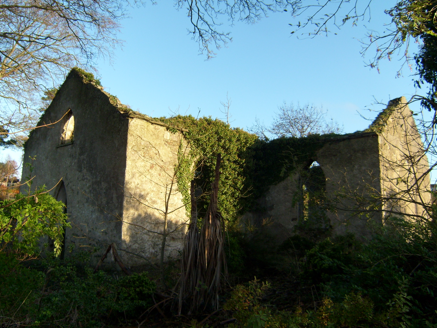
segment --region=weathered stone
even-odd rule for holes
[[[299,198],[302,193],[302,173],[306,171],[310,163],[317,161],[323,171],[326,181],[326,215],[334,235],[344,234],[350,232],[365,240],[371,237],[373,224],[380,225],[388,215],[402,216],[404,213],[409,219],[430,217],[426,207],[431,203],[430,190],[429,166],[423,144],[411,111],[408,107],[406,99],[402,97],[391,101],[388,106],[378,117],[366,131],[342,136],[326,137],[320,150],[289,177],[277,184],[270,187],[267,193],[258,200],[258,204],[264,211],[250,212],[243,215],[243,222],[248,221],[260,227],[266,222],[270,222],[266,229],[276,236],[278,244],[294,233],[296,225],[303,219],[299,209]]]
[[[32,133],[25,147],[25,163],[32,164],[23,168],[23,182],[31,176],[34,189],[45,185],[56,198],[66,204],[72,229],[67,229],[65,240],[66,255],[71,247],[96,250],[94,262],[98,261],[109,245],[115,242],[124,263],[129,266],[143,265],[146,258],[155,263],[161,256],[164,227],[173,233],[167,235],[164,258],[175,257],[181,249],[187,218],[182,195],[179,191],[175,175],[180,153],[189,150],[181,134],[144,115],[133,112],[79,71],[72,70],[51,104],[42,116],[37,128]],[[271,186],[258,201],[257,210],[243,215],[243,221],[259,226],[266,226],[278,243],[292,235],[297,225],[305,221],[313,228],[338,234],[352,232],[362,239],[371,238],[371,224],[381,225],[387,216],[406,214],[408,218],[427,217],[427,206],[430,202],[428,164],[421,138],[405,98],[392,100],[367,131],[340,136],[325,136],[317,151],[297,166],[293,173],[281,182]],[[309,167],[316,160],[318,167]]]
[[[111,101],[113,97],[103,92],[101,88],[83,78],[79,72],[72,70],[51,104],[42,116],[37,129],[33,131],[25,147],[24,163],[31,163],[32,170],[26,165],[23,170],[23,178],[33,176],[33,188],[44,186],[51,190],[51,194],[67,203],[67,210],[72,228],[66,230],[65,245],[67,250],[73,246],[77,249],[96,249],[95,263],[111,243],[116,243],[118,250],[126,250],[131,253],[120,252],[126,265],[133,266],[145,263],[142,258],[131,254],[135,253],[153,260],[158,258],[162,236],[158,234],[163,230],[163,220],[169,188],[172,187],[171,196],[168,200],[169,228],[178,230],[167,238],[165,257],[174,256],[180,248],[184,226],[187,221],[181,195],[173,178],[179,146],[183,136],[179,133],[170,133],[162,124],[140,114],[130,115],[130,111],[117,102]],[[65,125],[70,116],[69,110],[74,117],[74,134],[70,140],[65,140],[66,130]],[[57,121],[65,115],[61,122],[45,127],[41,127]],[[64,187],[66,195],[61,199],[60,192]]]

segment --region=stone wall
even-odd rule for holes
[[[243,222],[249,223],[259,227],[265,225],[265,230],[276,237],[278,244],[292,235],[296,225],[304,219],[299,206],[303,206],[299,202],[304,182],[303,177],[313,162],[317,162],[323,172],[325,183],[326,200],[324,205],[329,208],[326,211],[327,222],[318,222],[327,229],[332,228],[333,234],[357,233],[364,238],[368,237],[369,233],[365,226],[369,216],[365,208],[372,200],[369,193],[372,190],[380,193],[378,143],[378,136],[375,132],[329,138],[325,140],[325,145],[319,150],[314,158],[310,158],[294,171],[292,175],[276,185],[270,186],[269,190],[258,200],[258,207],[262,210],[246,213],[243,217]],[[381,213],[373,213],[369,215],[374,219],[381,221]]]
[[[127,146],[127,162],[126,171],[122,237],[123,241],[123,248],[131,253],[140,254],[157,263],[160,259],[164,228],[171,233],[166,238],[166,242],[164,258],[175,257],[180,252],[188,218],[181,194],[178,190],[178,185],[176,179],[176,174],[178,162],[178,153],[179,147],[182,155],[188,156],[188,149],[180,133],[171,133],[165,127],[153,124],[139,118],[133,118],[129,124],[129,132]],[[127,253],[123,256],[129,266],[139,265],[143,261],[140,257]]]
[[[363,134],[350,135],[334,139],[326,144],[317,154],[317,160],[320,164],[325,174],[326,180],[326,192],[330,206],[328,217],[334,234],[354,233],[364,240],[370,236],[370,232],[366,226],[369,219],[374,221],[381,222],[381,213],[373,211],[378,205],[373,196],[380,194],[380,176],[378,142],[378,135],[374,133],[367,133]]]
[[[65,243],[67,250],[73,245],[78,250],[97,250],[96,259],[102,255],[110,243],[121,244],[121,218],[123,211],[123,190],[126,162],[126,152],[128,128],[128,121],[110,102],[108,96],[92,83],[85,81],[74,69],[68,76],[52,103],[40,119],[39,126],[58,121],[67,111],[71,109],[75,122],[73,141],[61,143],[61,136],[64,130],[65,119],[59,123],[48,127],[39,128],[33,131],[25,147],[24,163],[31,163],[33,167],[33,180],[32,190],[45,185],[47,189],[52,189],[51,194],[56,197],[60,187],[58,183],[61,179],[65,187],[69,218],[72,228],[67,230]],[[31,174],[29,168],[24,164],[22,182]],[[33,163],[28,157],[35,157]],[[24,186],[21,191],[26,192]]]
[[[271,186],[267,192],[257,200],[259,210],[244,214],[243,221],[247,226],[254,225],[258,227],[262,226],[280,243],[295,232],[296,225],[311,217],[309,201],[311,192],[308,179],[311,163],[316,161],[323,173],[320,190],[324,192],[319,209],[325,208],[327,220],[318,222],[320,228],[331,228],[331,234],[339,235],[351,232],[364,241],[371,238],[373,228],[384,223],[384,216],[407,214],[410,219],[429,218],[430,190],[429,166],[423,144],[412,114],[404,97],[392,101],[366,131],[342,136],[326,136],[323,140],[323,145],[312,158],[308,158],[295,168],[292,174],[281,182]],[[305,222],[310,225],[316,222]]]
[[[123,107],[90,80],[73,70],[68,76],[52,103],[42,116],[38,128],[33,131],[25,147],[24,162],[32,165],[33,172],[24,164],[22,182],[31,176],[33,180],[32,190],[46,185],[54,197],[67,203],[67,212],[73,229],[67,229],[65,243],[68,255],[68,248],[96,250],[94,262],[104,253],[109,244],[116,243],[126,265],[133,266],[144,264],[144,257],[155,263],[160,261],[164,232],[166,230],[164,260],[179,254],[188,219],[182,195],[178,188],[176,176],[179,156],[187,156],[188,149],[181,133],[171,133],[163,124]],[[310,223],[338,235],[351,232],[363,239],[372,237],[368,222],[380,224],[386,215],[407,213],[410,217],[427,217],[425,204],[430,203],[428,163],[421,139],[413,118],[404,97],[391,102],[366,132],[319,139],[320,147],[295,167],[291,175],[279,183],[270,186],[267,192],[258,199],[257,209],[242,216],[246,227],[253,225],[266,227],[278,244],[293,234],[298,223]],[[321,222],[308,220],[318,211],[323,211]],[[315,187],[315,176],[321,185]],[[56,125],[42,126],[61,120]],[[310,168],[316,160],[318,166]],[[316,197],[316,191],[323,194]]]
[[[427,158],[421,138],[417,128],[411,111],[408,107],[406,99],[403,97],[391,101],[386,111],[386,115],[381,117],[379,144],[380,151],[381,173],[381,188],[384,205],[385,215],[399,215],[403,213],[420,218],[430,216],[427,207],[422,204],[431,204],[430,183],[430,178],[428,173],[429,167]]]

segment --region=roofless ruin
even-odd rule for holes
[[[54,197],[64,202],[72,227],[66,231],[64,249],[96,249],[96,262],[110,244],[116,243],[125,264],[134,266],[157,260],[161,247],[164,225],[169,232],[164,256],[176,256],[181,248],[188,221],[189,204],[187,180],[180,177],[180,163],[193,147],[183,129],[132,111],[106,92],[91,75],[78,69],[73,69],[40,120],[39,127],[32,132],[25,146],[24,161],[32,166],[24,166],[22,179],[33,176],[33,189],[46,185]],[[301,229],[315,233],[343,234],[351,231],[363,239],[370,238],[372,225],[383,224],[388,215],[405,216],[409,219],[428,216],[430,200],[429,166],[419,132],[405,98],[401,97],[392,101],[366,131],[343,135],[310,136],[306,138],[283,138],[267,142],[257,140],[253,135],[238,154],[244,174],[244,184],[237,186],[247,194],[235,214],[243,225],[265,226],[279,243]],[[188,172],[193,177],[203,173],[196,164],[188,167],[199,172]],[[231,187],[232,179],[223,182]],[[223,163],[228,159],[223,153]]]

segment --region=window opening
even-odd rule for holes
[[[75,123],[74,116],[70,110],[68,114],[67,113],[66,121],[63,127],[61,137],[61,144],[65,144],[70,143],[73,141],[74,137],[74,131]]]
[[[299,214],[300,222],[308,224],[308,227],[312,229],[320,229],[324,230],[328,228],[329,224],[328,223],[326,211],[326,178],[322,168],[318,162],[314,161],[305,169],[301,172],[300,179],[300,191]]]

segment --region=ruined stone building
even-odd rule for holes
[[[156,261],[160,254],[161,235],[154,232],[161,232],[168,193],[172,193],[168,206],[168,229],[177,230],[167,238],[166,256],[176,255],[183,237],[186,218],[181,196],[173,180],[174,167],[182,140],[181,133],[170,133],[163,124],[133,112],[119,104],[116,98],[105,93],[97,83],[78,70],[72,70],[50,105],[40,119],[39,126],[61,121],[45,128],[36,128],[31,134],[25,146],[24,162],[32,164],[32,173],[27,166],[23,171],[23,177],[33,176],[33,188],[45,185],[47,189],[53,188],[52,195],[66,204],[72,228],[66,230],[65,243],[66,250],[73,246],[77,249],[97,249],[96,257],[100,257],[111,243],[115,243],[121,249],[129,252],[120,252],[126,265],[135,265],[145,262],[142,258],[131,254],[138,254]]]
[[[33,188],[46,186],[54,197],[65,203],[72,227],[65,232],[65,249],[97,249],[96,259],[102,255],[109,244],[116,243],[126,265],[133,266],[144,263],[144,257],[157,261],[160,254],[163,227],[173,232],[167,238],[165,256],[175,256],[180,249],[188,220],[182,197],[175,180],[175,166],[178,161],[178,153],[186,147],[182,134],[146,116],[134,112],[119,103],[117,99],[104,92],[97,82],[84,72],[73,69],[41,118],[37,128],[31,134],[25,146],[24,161],[32,165],[24,167],[22,181],[33,176]],[[312,157],[297,165],[298,169],[278,183],[272,184],[258,201],[257,211],[248,212],[242,217],[257,224],[269,218],[270,228],[280,242],[295,232],[294,228],[308,217],[321,217],[314,222],[324,229],[331,229],[335,235],[350,231],[364,238],[370,236],[369,221],[382,223],[387,215],[405,213],[411,216],[427,216],[425,204],[430,202],[428,164],[421,139],[404,97],[392,101],[367,131],[339,136],[328,136],[323,139],[323,144]]]
[[[428,218],[431,199],[430,188],[429,165],[421,138],[411,111],[408,107],[406,99],[403,97],[392,100],[370,126],[367,130],[339,136],[326,136],[321,139],[319,148],[314,155],[297,164],[298,168],[281,182],[271,186],[268,191],[258,200],[260,211],[246,213],[244,218],[259,226],[268,217],[271,223],[269,229],[279,240],[283,240],[292,234],[299,223],[309,218],[315,222],[306,222],[314,228],[329,230],[335,235],[343,234],[349,232],[356,234],[360,239],[369,239],[372,233],[372,225],[382,224],[389,215],[401,217],[404,213],[410,218]]]

